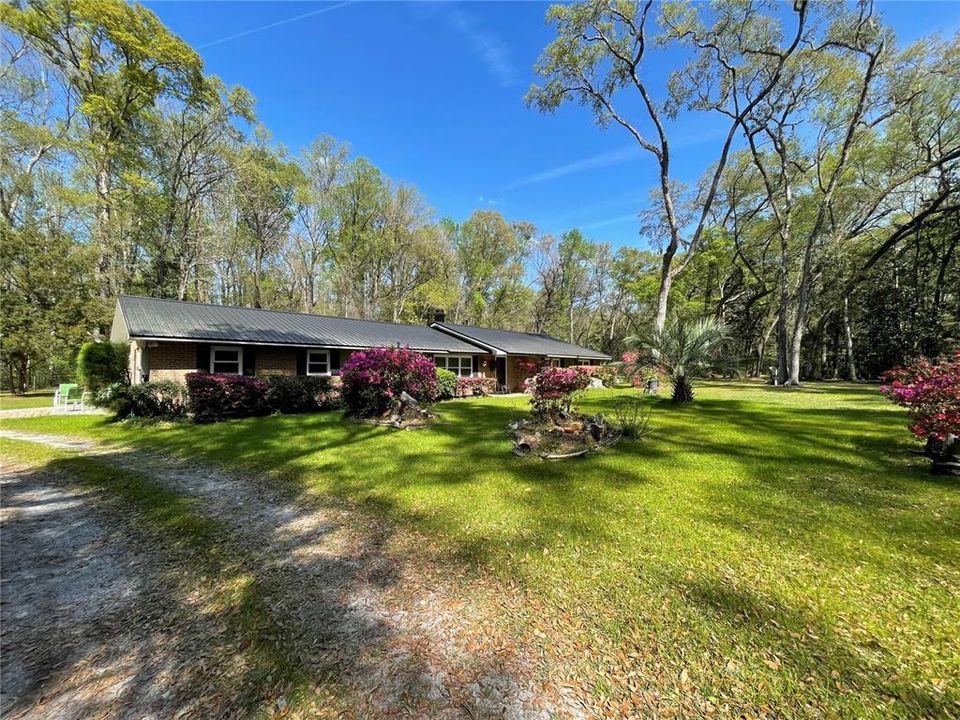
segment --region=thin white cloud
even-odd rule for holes
[[[638,145],[631,145],[615,150],[602,153],[570,163],[551,168],[516,180],[505,186],[503,190],[509,190],[526,185],[535,184],[594,169],[616,165],[636,159],[641,155],[641,150]],[[709,130],[695,134],[687,134],[679,135],[669,143],[673,150],[695,146],[708,141],[717,139],[726,135],[726,130],[722,128],[714,128]]]
[[[581,230],[590,230],[625,223],[629,221],[638,221],[638,213],[633,214],[618,216],[604,220],[582,225],[576,225],[577,228]]]
[[[616,165],[637,157],[639,150],[636,146],[629,146],[620,149],[599,154],[573,162],[545,170],[519,179],[508,184],[504,189],[509,190],[526,185],[535,184],[569,175],[583,172],[588,170]]]
[[[319,9],[247,30],[217,39],[197,46],[198,50],[221,44],[243,37],[266,30],[298,21],[303,19],[332,11],[354,3],[353,0],[350,0],[326,6]]]
[[[497,80],[501,87],[515,85],[518,81],[519,77],[511,58],[508,46],[499,34],[483,26],[482,22],[474,15],[463,10],[453,3],[434,6],[429,3],[418,9],[429,13],[435,11],[441,13],[444,20],[450,27],[465,38],[474,52],[488,70]]]

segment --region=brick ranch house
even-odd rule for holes
[[[432,357],[435,363],[463,377],[480,376],[495,378],[499,390],[521,391],[530,365],[548,363],[561,366],[598,365],[611,360],[609,355],[543,335],[447,323],[440,312],[428,326],[351,319],[285,311],[275,311],[122,295],[118,299],[111,331],[111,341],[131,343],[128,368],[132,383],[165,380],[183,381],[188,373],[199,371],[262,376],[274,374],[295,375],[335,375],[354,351],[376,347],[403,346]]]

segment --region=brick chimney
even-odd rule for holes
[[[441,308],[434,308],[432,311],[432,317],[429,321],[429,323],[441,323],[445,322],[445,310]]]

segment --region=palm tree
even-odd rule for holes
[[[673,316],[662,329],[645,338],[629,337],[624,341],[630,350],[646,351],[670,378],[673,386],[673,401],[677,403],[693,402],[692,380],[708,372],[737,372],[736,359],[724,352],[729,340],[726,325],[712,318],[689,321]],[[628,372],[639,372],[644,365],[638,360],[626,368]]]

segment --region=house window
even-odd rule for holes
[[[230,374],[234,374],[238,375],[242,374],[242,362],[243,350],[239,347],[216,346],[211,348],[210,363],[210,371],[213,373]]]
[[[307,375],[330,375],[329,350],[308,350],[307,355]]]
[[[561,367],[562,361],[558,358],[550,358],[549,361],[549,365],[552,367]]]
[[[473,360],[472,356],[466,355],[437,355],[434,359],[436,366],[450,371],[461,377],[470,377],[473,373]]]

